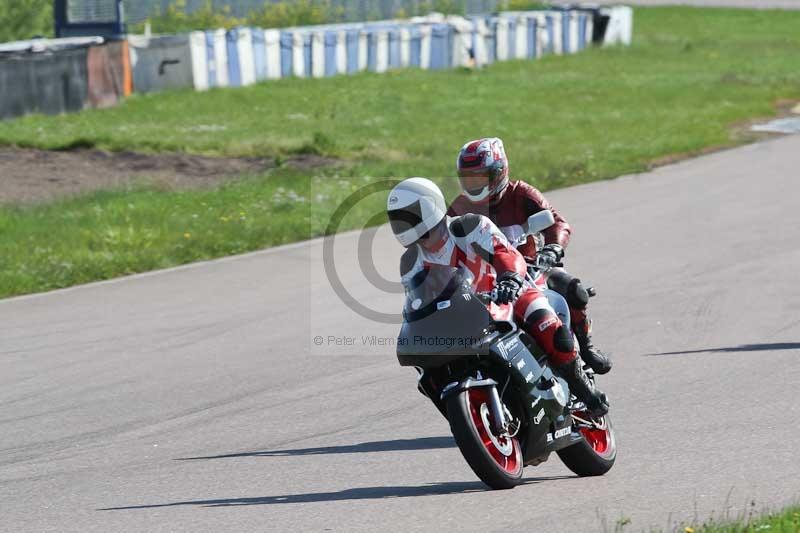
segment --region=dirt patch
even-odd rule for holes
[[[135,184],[146,183],[169,189],[178,189],[210,187],[242,175],[261,172],[277,167],[273,158],[220,158],[181,154],[145,154],[130,152],[108,152],[97,150],[51,151],[0,147],[0,203],[30,203],[50,200],[101,189],[122,188]],[[316,155],[303,155],[292,156],[280,163],[285,166],[302,170],[310,170],[333,164],[334,160]]]

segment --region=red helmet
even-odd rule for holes
[[[502,140],[498,138],[484,138],[478,140],[470,141],[461,148],[457,161],[457,171],[463,192],[472,202],[480,202],[489,201],[504,190],[508,183],[508,160],[506,156]],[[476,183],[475,178],[488,178],[482,183]]]

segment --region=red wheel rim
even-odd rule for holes
[[[485,448],[500,468],[512,475],[517,475],[521,468],[521,450],[517,439],[513,437],[493,435],[491,428],[487,426],[481,413],[482,406],[489,406],[489,393],[483,388],[474,388],[467,391],[467,398],[473,423]],[[510,443],[510,454],[503,453],[496,442],[506,449]]]
[[[601,457],[609,457],[613,455],[615,448],[614,438],[610,427],[606,422],[605,418],[599,419],[600,427],[592,427],[580,426],[579,431],[591,448]],[[576,413],[581,418],[587,420],[591,420],[590,414],[584,412]]]

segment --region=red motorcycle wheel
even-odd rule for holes
[[[580,476],[595,476],[602,475],[609,471],[614,465],[617,453],[616,441],[614,431],[609,416],[605,414],[594,427],[586,427],[583,423],[579,423],[578,431],[583,437],[582,441],[557,452],[563,463],[571,470]],[[583,412],[577,412],[573,415],[579,422],[591,420],[590,414]]]
[[[484,387],[466,389],[448,399],[447,410],[452,432],[464,458],[479,478],[490,487],[496,489],[506,489],[514,487],[521,482],[523,467],[521,447],[517,438],[506,435],[496,435],[491,429],[491,412],[489,408],[489,390]]]

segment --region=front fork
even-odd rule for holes
[[[489,407],[492,414],[492,429],[496,434],[501,435],[507,433],[509,428],[509,422],[506,420],[504,407],[497,390],[497,386],[494,385],[490,387]]]
[[[498,383],[494,380],[490,378],[483,378],[479,371],[477,378],[469,377],[459,382],[452,382],[443,388],[441,395],[442,403],[446,403],[446,399],[450,396],[472,388],[487,388],[489,393],[488,407],[491,414],[492,431],[499,435],[508,433],[511,421],[503,404],[498,391]]]

